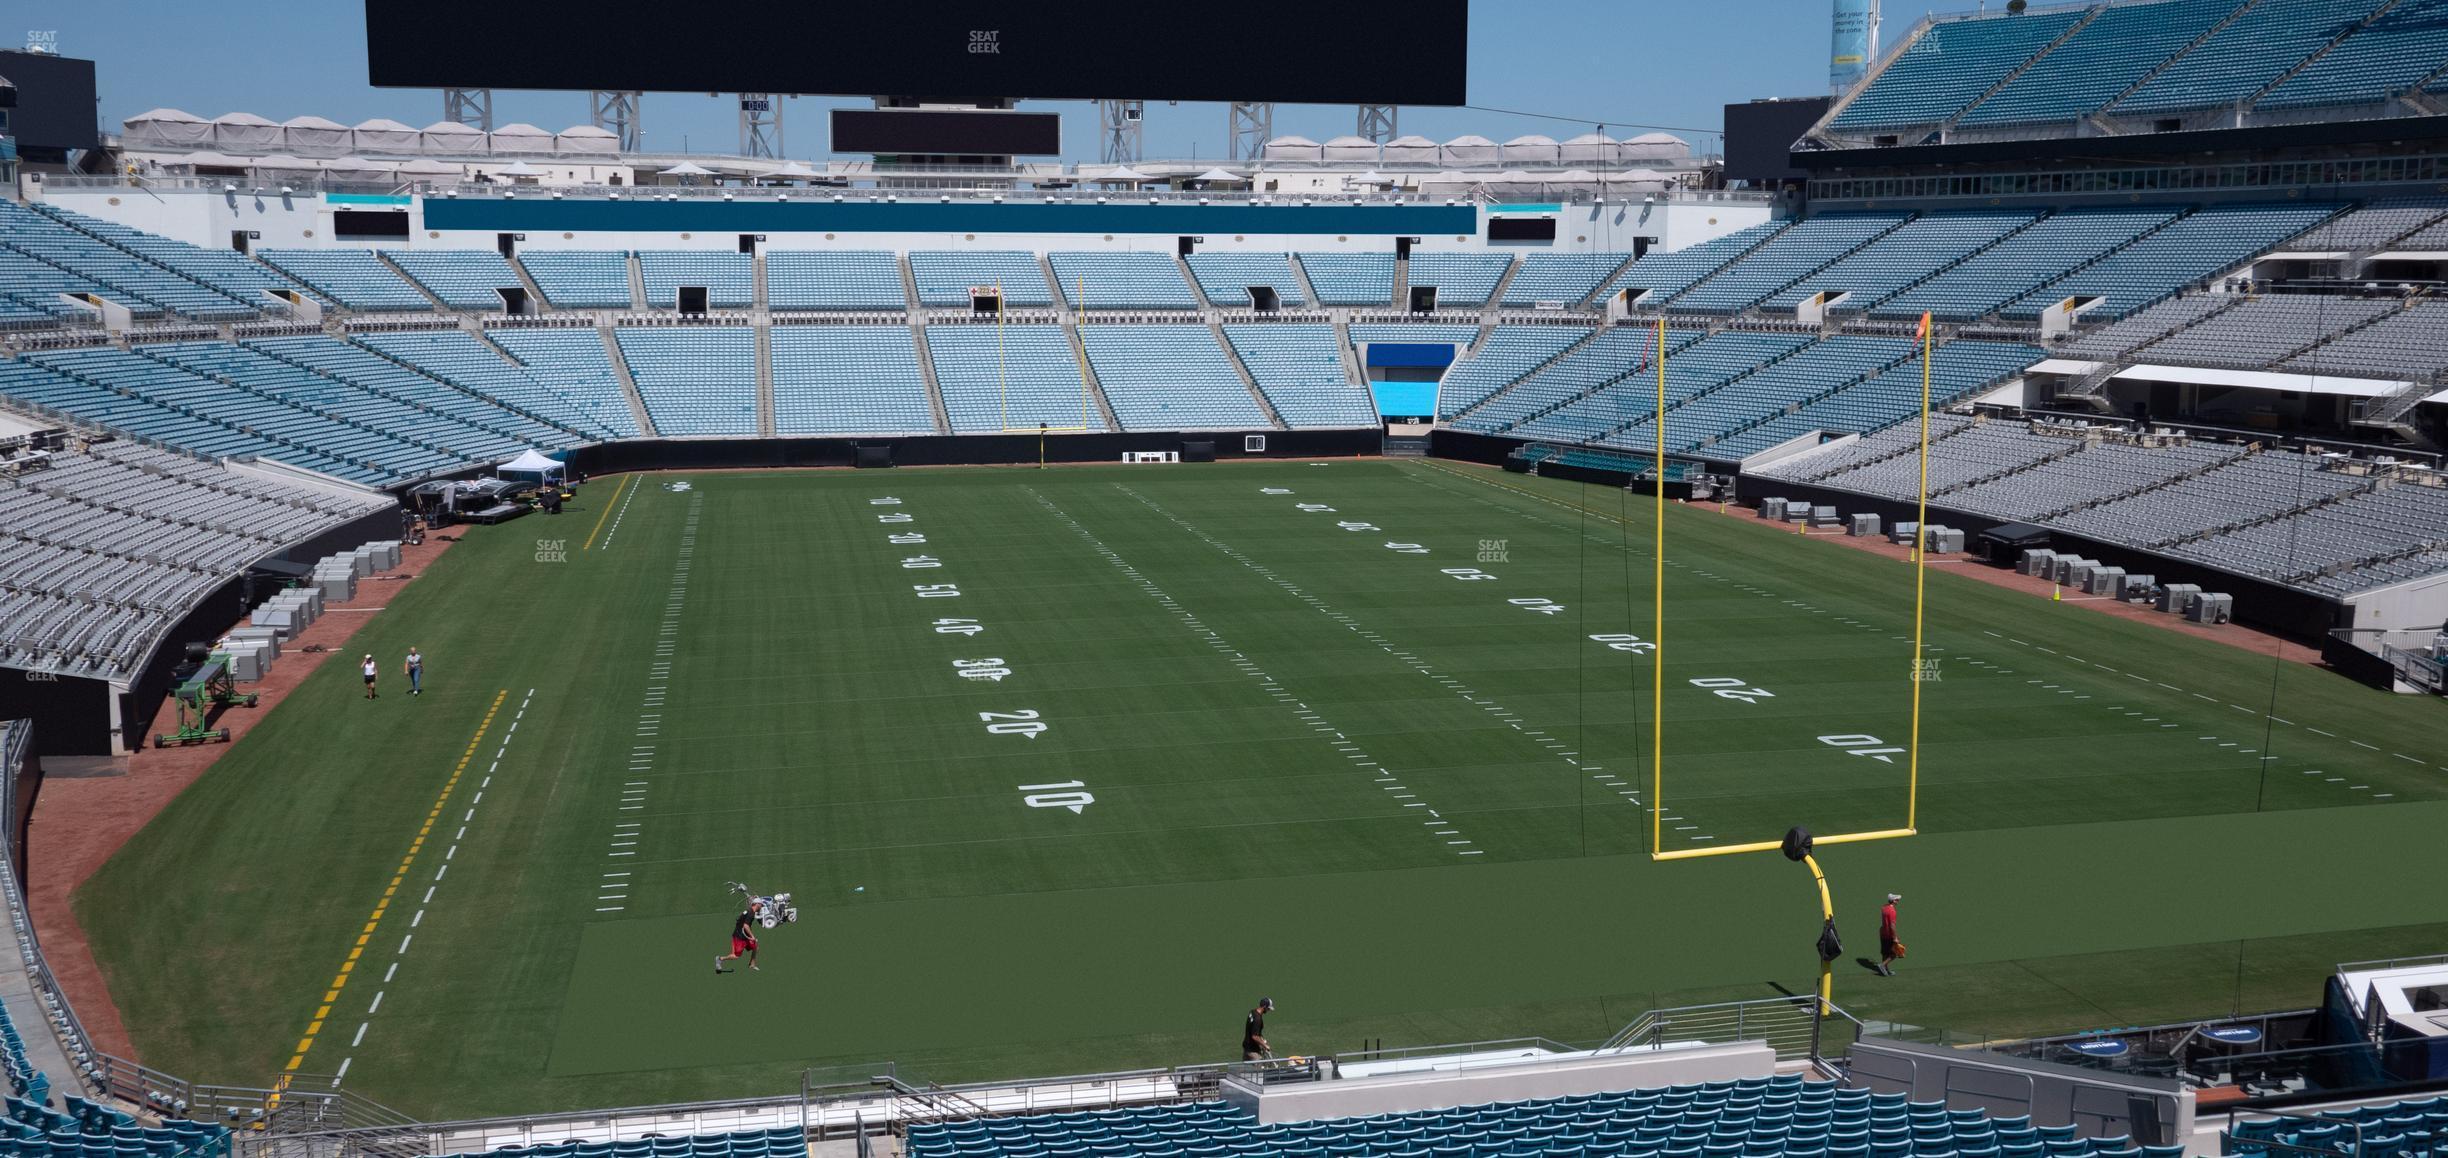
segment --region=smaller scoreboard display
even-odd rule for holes
[[[837,153],[865,153],[885,155],[1022,156],[1057,155],[1061,152],[1060,118],[1058,114],[983,110],[895,109],[831,109],[831,150]]]

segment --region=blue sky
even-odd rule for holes
[[[1755,97],[1807,95],[1825,91],[1830,0],[1478,0],[1472,6],[1470,93],[1474,106],[1551,114],[1571,121],[1552,121],[1469,109],[1404,108],[1399,128],[1438,139],[1474,132],[1496,139],[1539,131],[1562,139],[1603,121],[1615,137],[1634,135],[1635,125],[1716,130],[1723,104]],[[366,85],[362,4],[355,0],[245,0],[229,5],[180,0],[37,0],[9,3],[14,25],[57,33],[60,52],[97,61],[102,122],[110,130],[136,112],[167,105],[207,117],[240,110],[280,119],[310,113],[349,123],[381,115],[419,126],[441,117],[437,90],[376,89]],[[647,148],[726,152],[737,149],[736,105],[699,94],[648,94],[644,114]],[[1222,157],[1227,113],[1222,104],[1189,103],[1149,108],[1145,151],[1151,157]],[[496,121],[528,121],[551,131],[586,121],[583,92],[497,92]],[[785,150],[792,156],[822,158],[827,104],[867,104],[810,97],[785,102]],[[1353,109],[1337,106],[1279,106],[1275,131],[1323,139],[1353,128]],[[1094,159],[1096,126],[1091,106],[1072,102],[1027,102],[1022,107],[1062,112],[1069,160]],[[1890,4],[1884,20],[1891,39],[1928,11],[1971,11],[1979,0],[1910,0]],[[753,27],[753,5],[709,17],[716,29]],[[16,47],[24,33],[0,24],[0,42]]]

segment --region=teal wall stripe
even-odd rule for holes
[[[1026,204],[731,201],[580,201],[427,198],[423,200],[425,229],[507,232],[905,233],[1122,234],[1270,234],[1395,236],[1474,235],[1479,232],[1479,212],[1472,206],[1386,205],[1316,205],[1312,206]]]

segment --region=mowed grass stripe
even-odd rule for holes
[[[284,1076],[297,1073],[314,1045],[335,1002],[350,979],[441,816],[471,761],[475,758],[509,690],[505,688],[497,692],[401,860],[313,1014],[294,1053],[283,1067]]]

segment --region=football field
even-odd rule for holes
[[[1807,987],[1819,922],[1803,871],[1770,854],[1652,862],[1652,745],[1664,747],[1658,850],[1905,826],[1911,728],[1913,572],[1893,560],[1696,508],[1667,510],[1663,686],[1652,680],[1653,523],[1649,499],[1433,461],[645,475],[595,480],[568,514],[473,530],[355,637],[392,672],[411,643],[427,655],[427,694],[366,700],[349,665],[328,663],[80,890],[76,904],[146,1064],[203,1081],[333,1080],[417,1115],[454,1116],[790,1092],[804,1066],[893,1061],[943,1082],[1226,1059],[1253,1000],[1273,996],[1278,1050],[1304,1053],[1533,1035],[1588,1042],[1651,1006]],[[1875,905],[1901,891],[1912,957],[1894,980],[1843,967],[1836,1000],[1859,1015],[2003,1035],[2311,1003],[2333,961],[2439,949],[2448,929],[2437,891],[2389,887],[2448,872],[2448,706],[1959,577],[1960,561],[1930,567],[1915,837],[1823,849],[1850,949],[1875,951]],[[713,973],[733,916],[726,881],[795,893],[802,921],[765,934],[760,972]]]

